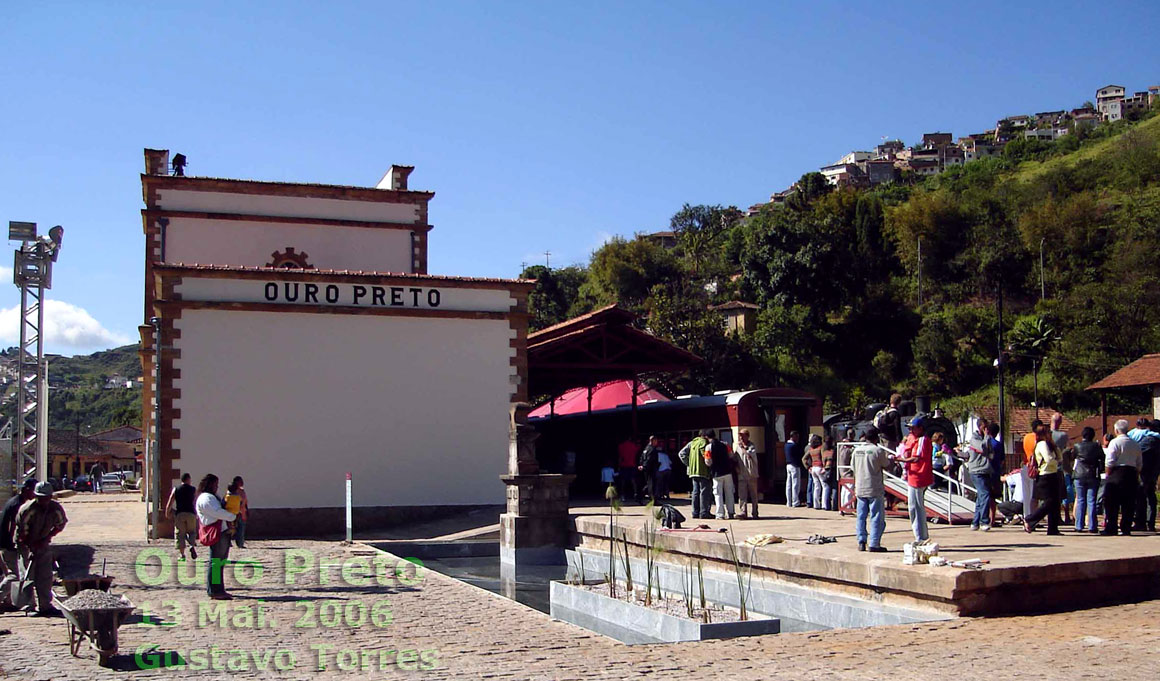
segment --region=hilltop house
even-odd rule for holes
[[[1096,91],[1096,107],[1101,116],[1102,120],[1110,122],[1121,120],[1124,114],[1123,103],[1125,88],[1119,85],[1108,85]]]

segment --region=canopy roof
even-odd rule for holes
[[[578,386],[590,386],[618,380],[631,380],[646,374],[683,373],[703,360],[695,355],[632,326],[634,314],[612,305],[530,334],[527,341],[529,384],[529,395],[557,395]]]
[[[588,412],[588,387],[582,386],[567,391],[553,401],[547,402],[529,413],[529,417],[534,418],[548,416],[553,413],[560,415]],[[630,404],[632,398],[633,380],[619,380],[595,386],[592,391],[591,409],[594,411],[613,408]],[[669,397],[651,388],[641,388],[636,397],[636,404],[643,404],[650,401],[670,401]]]
[[[1146,355],[1122,368],[1101,380],[1089,386],[1086,390],[1093,390],[1156,385],[1160,385],[1160,353]]]

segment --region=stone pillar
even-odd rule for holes
[[[501,514],[500,541],[501,563],[513,565],[565,565],[564,552],[571,530],[568,512],[569,504],[568,488],[575,475],[540,474],[533,444],[538,436],[533,427],[527,424],[527,416],[531,408],[527,403],[516,403],[511,409],[510,441],[508,474],[501,477],[506,487],[507,512]]]
[[[1153,419],[1160,419],[1160,384],[1152,385]]]

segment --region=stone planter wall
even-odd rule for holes
[[[708,640],[780,633],[780,623],[778,619],[751,612],[749,621],[707,624],[667,614],[651,608],[608,597],[582,588],[552,581],[551,588],[551,616],[629,644]]]

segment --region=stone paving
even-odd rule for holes
[[[0,679],[222,678],[226,677],[295,679],[424,677],[433,679],[470,678],[554,679],[647,677],[669,679],[827,679],[842,674],[861,679],[921,679],[982,674],[1016,679],[1153,678],[1160,662],[1160,601],[1041,616],[951,620],[947,622],[672,645],[626,647],[457,581],[427,571],[417,580],[405,569],[401,580],[392,579],[394,560],[388,561],[384,585],[353,586],[343,582],[340,568],[329,568],[325,584],[316,565],[287,584],[286,551],[333,561],[370,559],[367,549],[313,541],[255,541],[230,559],[261,561],[266,573],[251,585],[240,585],[227,567],[227,586],[238,598],[226,604],[232,613],[229,626],[198,622],[198,609],[210,605],[201,582],[183,586],[173,576],[158,586],[144,585],[133,566],[148,545],[142,538],[141,505],[137,502],[64,502],[72,522],[58,542],[65,571],[99,570],[103,560],[117,580],[115,588],[171,626],[142,626],[138,621],[121,629],[121,652],[109,670],[98,666],[93,652],[86,649],[80,659],[69,656],[65,621],[0,614]],[[163,651],[179,651],[188,668],[139,669],[132,652],[151,643]],[[326,670],[317,670],[319,650],[325,651]],[[213,645],[227,653],[200,657]],[[357,583],[361,572],[348,567],[347,576]],[[246,614],[256,608],[264,613],[248,622]],[[173,557],[171,544],[155,546]],[[354,627],[365,608],[367,621]]]

